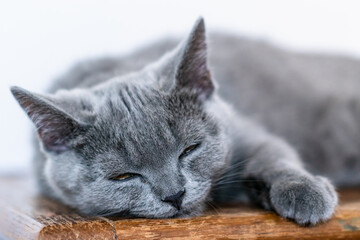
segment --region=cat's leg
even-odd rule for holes
[[[314,176],[305,170],[295,150],[280,138],[273,136],[251,124],[243,126],[238,138],[239,148],[242,151],[247,153],[249,157],[244,164],[243,177],[247,178],[256,179],[263,182],[264,189],[258,189],[260,198],[258,199],[264,207],[271,208],[283,217],[291,219],[300,224],[314,224],[329,219],[332,215],[337,204],[337,195],[331,183],[325,178],[318,176]]]

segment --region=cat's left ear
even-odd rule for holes
[[[12,87],[11,91],[18,102],[36,126],[38,134],[46,150],[52,152],[59,153],[68,150],[71,141],[73,140],[87,130],[88,125],[74,118],[73,116],[66,112],[57,105],[54,100],[47,96],[33,93],[19,87]]]
[[[172,84],[175,91],[183,89],[195,94],[200,101],[203,101],[209,98],[214,91],[214,85],[212,81],[210,72],[208,68],[207,59],[207,50],[205,26],[203,18],[199,18],[196,22],[191,32],[188,37],[177,49],[173,58],[173,71],[175,79],[175,83]]]

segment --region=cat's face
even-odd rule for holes
[[[112,80],[107,83],[89,90],[64,91],[52,96],[40,96],[18,88],[12,89],[15,96],[37,126],[43,149],[48,158],[45,169],[45,178],[52,189],[61,200],[85,213],[96,215],[121,214],[145,217],[168,217],[198,214],[203,208],[215,175],[224,168],[227,150],[222,129],[214,118],[205,110],[212,104],[213,86],[206,64],[203,21],[199,21],[185,45],[156,64],[138,73]]]
[[[56,188],[67,198],[67,202],[74,204],[84,212],[92,214],[103,214],[121,212],[137,216],[152,217],[171,217],[177,215],[198,213],[202,208],[210,189],[214,175],[224,166],[226,150],[221,130],[214,120],[204,112],[201,105],[194,103],[195,99],[185,93],[168,94],[154,89],[141,89],[132,85],[123,86],[114,91],[108,92],[103,105],[99,105],[97,111],[100,116],[81,137],[81,142],[74,145],[74,150],[58,154],[53,153],[46,172],[47,178],[52,180]],[[179,209],[170,202],[163,201],[168,197],[176,194],[184,190]]]

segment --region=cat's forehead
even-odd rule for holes
[[[122,84],[107,91],[97,109],[96,131],[92,134],[94,141],[98,141],[98,148],[105,148],[104,151],[110,150],[117,148],[133,159],[141,159],[140,155],[144,155],[155,154],[154,149],[160,152],[164,152],[172,147],[176,140],[172,126],[174,116],[166,93],[153,89],[149,86],[141,86],[134,84]]]
[[[101,93],[101,98],[95,110],[97,113],[99,121],[105,120],[118,122],[120,120],[124,125],[131,124],[136,125],[139,129],[144,125],[153,123],[158,124],[165,122],[177,121],[179,116],[185,117],[190,115],[195,116],[202,113],[201,107],[194,101],[194,97],[190,94],[179,93],[175,91],[164,91],[150,79],[146,79],[145,81],[131,81],[134,79],[130,79],[130,81],[119,81],[107,86]]]
[[[149,124],[154,121],[159,120],[158,116],[165,116],[170,109],[167,94],[156,89],[149,85],[143,85],[128,83],[130,84],[123,83],[108,90],[107,94],[99,110],[100,115],[114,121],[119,120],[124,124],[135,124],[141,122],[140,127],[146,122]]]
[[[105,153],[108,152],[122,153],[124,158],[128,158],[134,163],[143,161],[144,159],[158,161],[165,159],[175,152],[179,146],[189,144],[196,138],[196,134],[205,126],[202,121],[202,111],[187,99],[186,96],[167,93],[150,86],[141,86],[134,84],[122,84],[107,90],[108,91],[97,108],[97,118],[94,129],[88,139],[97,151]]]

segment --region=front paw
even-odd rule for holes
[[[303,225],[312,225],[329,219],[332,215],[337,204],[338,198],[333,186],[331,184],[326,178],[310,176],[297,177],[285,178],[276,182],[271,186],[270,195],[271,204],[275,210],[280,216],[294,220],[297,223]]]

